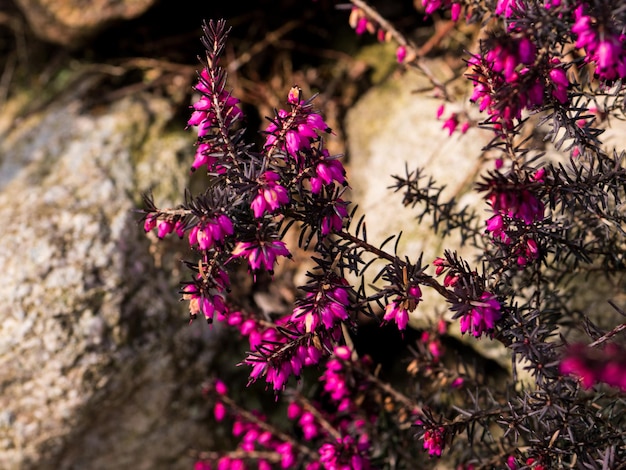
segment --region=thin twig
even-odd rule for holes
[[[227,69],[230,72],[235,72],[244,65],[250,61],[253,57],[261,52],[269,46],[278,42],[282,36],[293,30],[301,25],[301,20],[292,20],[283,25],[279,28],[268,33],[263,40],[257,42],[251,47],[234,60],[228,64]]]
[[[622,323],[604,335],[588,345],[591,348],[596,347],[602,344],[617,334],[626,329],[626,323]],[[620,314],[624,315],[623,310],[618,307],[615,303],[609,300],[609,304]]]
[[[350,0],[351,3],[361,10],[370,18],[376,22],[384,31],[388,32],[391,36],[399,45],[404,46],[407,50],[407,63],[411,64],[421,71],[429,80],[433,86],[441,91],[446,99],[449,97],[444,83],[437,79],[424,59],[422,55],[424,52],[409,40],[376,10],[363,0]]]

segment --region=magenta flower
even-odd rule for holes
[[[333,232],[338,232],[342,230],[343,226],[343,220],[349,216],[347,208],[348,203],[339,198],[329,204],[330,206],[323,217],[321,223],[321,233],[323,237]]]
[[[200,292],[195,284],[188,284],[183,290],[183,300],[189,300],[189,310],[194,319],[196,315],[202,313],[207,321],[211,324],[215,316],[225,313],[226,307],[223,295],[217,289],[213,289],[209,292]]]
[[[487,195],[487,199],[490,203],[494,213],[505,215],[511,218],[521,220],[527,225],[543,219],[545,206],[531,191],[526,189],[509,191],[499,191],[495,189]]]
[[[427,15],[431,15],[440,8],[442,7],[442,0],[423,0],[423,6]]]
[[[409,311],[413,311],[421,300],[422,294],[420,287],[416,285],[409,288],[405,297],[400,296],[385,306],[385,313],[383,317],[383,321],[388,322],[395,321],[399,330],[404,330],[408,323],[409,315]]]
[[[369,468],[369,461],[360,454],[360,450],[358,445],[351,436],[345,436],[339,439],[333,444],[328,442],[323,444],[319,450],[320,462],[326,470],[364,470]]]
[[[571,30],[576,36],[576,46],[586,51],[585,61],[596,64],[596,73],[599,78],[606,80],[620,79],[626,77],[626,54],[624,50],[622,33],[618,27],[609,23],[601,23],[584,12],[584,5],[579,5],[575,11],[575,22]]]
[[[291,316],[291,321],[295,324],[301,325],[306,332],[315,331],[321,324],[328,330],[332,329],[340,322],[348,319],[348,315],[347,308],[349,304],[349,295],[346,287],[337,286],[330,289],[321,288],[319,292],[309,292],[294,310]]]
[[[496,15],[501,15],[507,18],[511,17],[515,12],[520,10],[523,6],[520,0],[497,0],[495,12]]]
[[[294,95],[293,88],[289,95],[289,101],[292,106],[292,111],[279,110],[276,119],[269,124],[265,131],[267,135],[265,144],[265,148],[278,144],[278,147],[297,160],[299,159],[298,153],[302,150],[307,150],[311,148],[312,142],[318,139],[320,132],[330,132],[330,128],[326,124],[321,115],[313,112],[310,105],[299,103],[293,103]]]
[[[459,123],[457,114],[456,113],[452,113],[444,122],[442,129],[447,129],[449,133],[449,135],[452,135],[456,129]]]
[[[154,229],[156,227],[157,221],[157,215],[153,213],[147,215],[144,221],[144,231],[147,233]]]
[[[603,348],[597,349],[590,348],[582,344],[576,344],[569,347],[564,358],[561,362],[560,367],[561,374],[569,374],[578,376],[584,388],[590,388],[597,383],[601,382],[620,389],[626,392],[626,349],[614,343],[610,343]]]
[[[567,90],[569,85],[569,81],[566,74],[565,70],[561,68],[553,68],[549,73],[550,80],[551,80],[553,85],[552,94],[560,103],[565,103],[568,101],[568,97]]]
[[[191,246],[197,245],[200,250],[208,250],[212,248],[217,244],[221,244],[226,236],[234,234],[234,228],[230,219],[225,214],[220,214],[213,218],[204,218],[190,230],[188,238]]]
[[[402,45],[400,45],[396,50],[396,58],[398,63],[402,63],[405,61],[407,53],[406,46]]]
[[[201,77],[195,88],[201,95],[200,99],[192,105],[194,110],[188,122],[189,126],[198,126],[198,137],[202,137],[208,134],[216,123],[217,118],[215,111],[219,106],[219,112],[227,126],[236,119],[240,119],[244,114],[238,106],[240,101],[232,96],[224,90],[217,97],[216,101],[209,86],[211,79],[206,68],[201,71]]]
[[[292,257],[284,242],[276,240],[272,241],[258,240],[249,242],[245,242],[241,241],[237,243],[231,254],[232,258],[240,257],[248,260],[250,270],[254,272],[259,271],[263,268],[272,274],[278,256]]]
[[[442,427],[436,427],[426,430],[423,436],[423,446],[425,450],[427,450],[430,456],[441,456],[443,449],[445,445],[445,429]]]
[[[345,170],[340,161],[336,158],[331,158],[327,150],[323,150],[320,156],[320,159],[315,166],[314,170],[315,176],[310,178],[312,194],[319,194],[319,193],[324,185],[328,185],[335,181],[341,184],[345,184]]]
[[[214,407],[214,416],[217,421],[221,421],[226,417],[227,411],[225,405],[221,402],[217,402]]]
[[[290,200],[288,191],[284,187],[277,183],[281,177],[276,173],[269,170],[259,177],[259,184],[258,193],[251,203],[251,208],[256,218],[260,218],[267,212],[273,212],[282,205],[288,204]]]
[[[472,303],[473,307],[470,312],[462,316],[460,320],[460,328],[462,335],[469,331],[472,335],[478,338],[484,333],[494,328],[496,321],[500,319],[501,315],[501,305],[493,295],[485,291],[481,296],[480,300]]]
[[[210,145],[207,143],[201,143],[197,146],[194,161],[191,168],[192,173],[202,166],[207,166],[207,170],[210,171],[216,170],[215,165],[218,161],[217,157],[210,155],[211,149]]]

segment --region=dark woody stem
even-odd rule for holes
[[[402,266],[406,266],[406,263],[394,256],[349,233],[345,231],[336,232],[336,235],[355,244],[359,247],[375,255],[392,263],[397,262]],[[443,297],[447,300],[453,301],[456,300],[456,296],[442,285],[437,282],[433,277],[426,275],[421,275],[419,281],[420,284],[430,287],[438,292]]]

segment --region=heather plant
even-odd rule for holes
[[[358,34],[372,34],[397,44],[396,58],[407,73],[422,73],[432,80],[432,95],[443,101],[435,119],[444,118],[441,132],[462,133],[474,124],[492,133],[486,150],[492,165],[475,183],[474,190],[483,196],[487,217],[441,197],[441,186],[417,167],[395,177],[393,187],[416,212],[405,224],[430,223],[437,238],[457,233],[480,254],[467,260],[451,245],[435,259],[397,254],[398,233],[377,246],[367,241],[367,214],[357,218],[341,156],[330,154],[324,140],[332,131],[315,107],[315,99],[294,86],[285,97],[285,106],[268,119],[260,147],[247,141],[240,100],[231,95],[221,61],[229,31],[225,20],[205,22],[202,42],[206,52],[189,123],[199,134],[191,170],[207,173],[206,188],[198,195],[187,193],[177,208],[162,209],[147,195],[143,227],[162,238],[171,233],[187,239],[190,249],[189,278],[180,288],[192,318],[222,323],[248,344],[239,366],[248,370],[249,384],[260,383],[275,397],[277,412],[269,416],[242,406],[219,377],[209,381],[204,389],[218,422],[231,425],[236,449],[199,452],[196,469],[291,468],[319,469],[428,468],[441,463],[451,468],[547,469],[552,468],[613,469],[626,467],[626,352],[619,322],[606,329],[571,305],[578,289],[593,289],[594,282],[619,282],[624,273],[626,172],[623,150],[603,147],[602,131],[610,121],[624,118],[626,66],[626,9],[619,1],[551,0],[423,0],[424,14],[480,26],[484,32],[476,50],[468,51],[463,79],[471,82],[470,106],[477,106],[483,117],[479,123],[460,111],[444,117],[446,101],[453,99],[447,84],[435,79],[414,43],[363,0],[352,0],[348,20]],[[271,315],[244,308],[229,294],[232,270],[243,264],[253,278],[271,279],[277,263],[285,263],[297,249],[306,250],[315,264],[288,315]],[[354,346],[362,322],[395,328],[408,337],[401,376],[382,376],[379,364]],[[511,377],[496,380],[445,339],[453,321],[469,341],[496,342],[511,353]],[[439,296],[448,311],[429,327],[410,336],[409,319],[419,313],[426,289]],[[625,315],[617,299],[606,299],[606,318]],[[288,246],[286,234],[296,232],[299,246]],[[555,151],[543,151],[548,141]]]

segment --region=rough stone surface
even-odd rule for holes
[[[43,40],[73,47],[79,44],[84,39],[96,33],[112,22],[134,18],[145,12],[148,8],[154,4],[156,0],[61,0],[15,0],[26,17],[34,33]]]
[[[206,448],[212,441],[204,420],[207,407],[199,392],[217,348],[216,332],[199,321],[190,326],[176,293],[179,278],[178,263],[161,256],[142,232],[137,213],[141,192],[153,187],[160,201],[179,200],[183,191],[194,138],[189,132],[167,130],[174,111],[166,99],[138,93],[92,111],[81,108],[80,97],[67,97],[41,112],[18,121],[11,113],[20,107],[8,103],[0,125],[0,218],[5,223],[0,235],[0,391],[0,469],[118,469],[191,468],[190,448]]]

